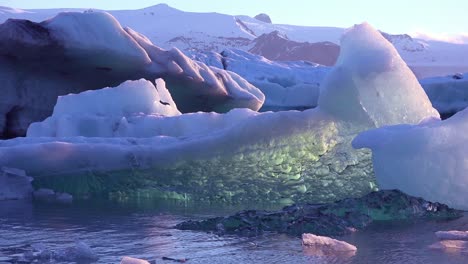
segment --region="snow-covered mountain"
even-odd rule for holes
[[[265,22],[258,19],[246,16],[236,16],[214,13],[197,13],[180,11],[165,4],[160,4],[150,7],[137,10],[129,10],[109,11],[123,26],[127,26],[145,35],[156,45],[166,49],[176,47],[185,52],[192,50],[221,52],[228,48],[232,49],[251,50],[259,41],[260,36],[276,32],[291,42],[284,45],[296,47],[300,43],[304,45],[321,42],[328,42],[338,44],[340,37],[345,30],[344,28],[283,25]],[[468,71],[468,45],[464,45],[433,41],[425,41],[413,38],[407,34],[393,35],[382,33],[396,47],[402,57],[420,78],[431,76],[451,74],[458,71]],[[86,11],[82,9],[22,10],[5,7],[0,7],[0,23],[10,18],[28,19],[37,22],[42,21],[64,11]],[[267,54],[269,59],[288,57],[299,59],[296,55],[292,57],[290,49],[282,49],[273,54]],[[301,58],[305,60],[311,60],[311,53],[307,53],[309,57]],[[262,50],[272,50],[274,47],[262,47]],[[265,53],[257,52],[257,54],[266,55]],[[275,41],[270,44],[275,46]]]
[[[304,60],[328,66],[333,66],[335,63],[338,57],[340,49],[339,45],[327,41],[323,42],[310,43],[308,42],[298,42],[290,40],[286,36],[282,36],[278,31],[274,31],[268,34],[264,34],[257,38],[253,41],[254,45],[248,52],[259,55],[260,55],[270,60],[281,61],[295,61]]]

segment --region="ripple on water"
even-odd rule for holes
[[[74,244],[76,240],[84,241],[93,248],[100,258],[99,263],[119,263],[122,256],[130,256],[148,259],[156,259],[163,264],[162,257],[169,257],[179,259],[187,258],[192,263],[368,263],[468,263],[468,254],[464,252],[455,252],[447,253],[427,248],[437,240],[434,231],[458,229],[468,231],[468,216],[450,222],[421,222],[375,223],[365,230],[340,238],[357,246],[358,250],[355,256],[311,256],[307,251],[303,251],[300,239],[284,235],[266,234],[260,237],[251,238],[230,236],[219,237],[213,234],[172,229],[175,224],[188,219],[198,219],[231,213],[241,208],[223,208],[199,205],[194,207],[173,203],[155,203],[153,207],[146,205],[142,208],[133,204],[124,205],[107,201],[89,203],[81,202],[65,206],[56,205],[32,204],[17,201],[0,203],[0,262],[8,262],[29,248],[31,244],[42,243],[49,248],[58,250]]]

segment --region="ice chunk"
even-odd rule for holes
[[[150,63],[151,61],[144,49],[138,45],[134,39],[128,34],[123,29],[117,20],[111,14],[104,12],[86,12],[82,13],[74,12],[62,12],[53,18],[43,23],[47,28],[54,32],[54,37],[65,47],[66,51],[70,56],[84,60],[90,59],[98,64],[103,63],[108,64],[113,61],[111,68],[125,68],[131,65],[137,65],[141,66]],[[127,64],[120,64],[125,62]]]
[[[335,252],[352,251],[357,251],[357,248],[355,246],[343,241],[337,240],[329,237],[321,236],[317,236],[313,234],[306,233],[302,235],[302,244],[306,247],[315,248],[319,251],[324,252],[328,252],[332,254]]]
[[[468,241],[458,240],[444,240],[437,242],[429,246],[429,248],[435,249],[450,250],[467,250],[468,248]]]
[[[353,27],[345,33],[341,40],[341,52],[335,67],[324,81],[319,99],[319,107],[324,111],[344,120],[353,120],[360,123],[368,123],[372,126],[377,127],[386,125],[408,123],[413,124],[418,123],[429,116],[439,117],[438,112],[433,108],[427,96],[415,76],[402,59],[393,45],[389,42],[376,30],[368,24],[364,23]]]
[[[129,257],[126,256],[125,258],[124,256],[120,263],[121,264],[149,264],[151,263],[145,260]]]
[[[138,81],[128,81],[115,88],[106,88],[94,91],[88,91],[78,94],[73,94],[59,97],[52,116],[41,122],[30,124],[27,135],[30,137],[53,136],[61,137],[78,136],[111,136],[120,131],[128,129],[128,119],[137,116],[152,116],[157,115],[172,116],[181,115],[165,86],[165,82],[161,79],[156,80],[156,87],[150,82],[142,79]]]
[[[468,231],[438,231],[434,234],[436,235],[438,239],[443,240],[464,240],[468,241]]]
[[[334,71],[338,72],[327,77],[328,83],[324,88],[326,96],[317,109],[300,112],[296,111],[259,113],[246,109],[235,109],[226,114],[206,113],[196,113],[165,117],[150,115],[135,116],[123,119],[110,131],[108,121],[100,121],[95,125],[86,125],[93,130],[71,129],[80,133],[74,137],[61,137],[21,138],[0,142],[0,165],[22,168],[37,176],[37,186],[45,187],[75,195],[85,195],[108,192],[144,190],[151,194],[181,199],[223,200],[236,202],[257,200],[288,203],[294,201],[325,202],[363,195],[375,189],[375,185],[369,151],[355,151],[350,143],[357,133],[370,128],[397,123],[416,123],[423,119],[438,118],[437,112],[431,107],[427,97],[417,97],[424,93],[419,85],[413,86],[414,77],[397,55],[393,47],[376,31],[367,25],[360,25],[351,29],[343,39],[345,46],[340,63]],[[184,70],[189,61],[172,50],[183,67],[173,67],[174,72]],[[374,97],[363,95],[380,93],[388,97],[389,102],[377,100],[378,104],[371,104]],[[196,80],[200,77],[210,79],[197,71],[187,74]],[[153,46],[153,55],[169,56],[173,53],[161,53]],[[357,51],[362,56],[361,60],[348,59]],[[62,126],[66,128],[77,126],[72,119],[71,124]],[[393,81],[398,87],[389,86],[385,81]],[[148,41],[142,38],[138,41],[148,46]],[[402,92],[406,97],[395,100]],[[381,57],[382,61],[374,60],[373,57]]]
[[[0,168],[0,200],[8,200],[25,199],[30,198],[33,190],[31,183],[33,179],[26,175],[25,171],[19,169],[4,167]]]
[[[442,121],[425,122],[419,125],[404,125],[385,127],[364,132],[357,136],[353,143],[355,148],[371,148],[373,155],[374,169],[380,189],[399,189],[408,194],[421,197],[429,201],[440,202],[458,209],[468,209],[468,182],[466,175],[468,168],[468,135],[462,132],[468,130],[468,108],[446,120]]]
[[[56,192],[50,189],[41,188],[33,192],[33,195],[34,199],[40,201],[45,202],[56,203],[67,204],[73,202],[73,196],[67,193],[62,193]]]

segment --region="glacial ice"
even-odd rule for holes
[[[146,260],[134,258],[125,256],[126,257],[123,257],[120,263],[121,264],[150,264],[150,262],[146,261]]]
[[[50,19],[42,22],[42,25],[51,31],[54,39],[63,45],[66,53],[74,59],[85,60],[87,64],[95,62],[99,67],[103,64],[112,69],[117,69],[131,67],[143,67],[151,62],[151,61],[144,49],[138,45],[132,37],[124,31],[119,22],[111,15],[105,12],[85,12],[81,13],[75,12],[63,12]]]
[[[393,45],[367,23],[362,23],[345,32],[341,40],[341,53],[335,66],[323,84],[318,103],[322,110],[344,120],[368,123],[372,126],[379,127],[394,124],[417,123],[428,117],[439,118],[439,114],[432,106],[427,96],[413,73],[402,59]]]
[[[461,250],[466,251],[468,248],[468,241],[458,240],[441,240],[443,241],[439,241],[429,246],[429,248],[434,249],[439,249],[449,251],[453,251],[453,250],[457,251]]]
[[[31,197],[33,189],[31,182],[32,178],[26,175],[25,171],[19,169],[4,167],[0,167],[0,201],[5,200],[27,199]]]
[[[324,251],[329,251],[330,253],[344,251],[357,251],[357,248],[355,246],[343,241],[338,240],[328,237],[323,236],[319,236],[312,234],[304,233],[302,236],[302,242],[304,246],[309,247],[319,248],[323,250]]]
[[[128,81],[115,88],[106,88],[98,90],[88,91],[78,94],[71,94],[59,97],[51,117],[42,122],[32,123],[28,129],[27,137],[71,137],[75,136],[98,137],[103,137],[119,135],[128,136],[121,131],[129,129],[129,121],[136,119],[141,120],[145,120],[161,116],[175,116],[181,114],[165,86],[165,82],[160,78],[155,81],[156,87],[150,82],[142,79],[137,81]]]
[[[143,78],[151,81],[163,77],[173,98],[181,112],[214,111],[223,112],[242,107],[258,110],[263,105],[264,97],[261,91],[236,74],[193,61],[176,49],[167,51],[154,46],[147,38],[128,28],[124,28],[109,14],[97,11],[82,13],[70,12],[61,14],[41,23],[11,19],[0,25],[0,78],[2,82],[2,95],[0,99],[0,138],[8,138],[18,136],[24,136],[30,123],[42,120],[50,116],[58,96],[106,87],[114,87],[128,80],[137,80]]]
[[[468,241],[468,231],[459,231],[453,230],[451,231],[439,231],[435,232],[436,237],[441,240],[463,240]]]
[[[261,56],[252,54],[241,50],[233,49],[228,49],[221,53],[209,52],[203,53],[197,52],[192,54],[191,57],[208,65],[234,72],[238,74],[257,87],[265,94],[265,102],[262,108],[267,110],[271,109],[275,110],[282,109],[303,109],[316,107],[318,101],[320,85],[332,68],[304,61],[282,62],[271,61]]]
[[[438,114],[433,108],[415,78],[390,44],[371,26],[364,24],[351,28],[343,38],[343,48],[338,65],[328,77],[322,91],[325,95],[318,108],[301,112],[296,111],[259,113],[246,109],[235,109],[226,114],[206,113],[196,113],[165,117],[144,116],[127,121],[130,129],[111,135],[105,133],[93,135],[98,137],[31,137],[0,141],[0,165],[22,168],[35,177],[36,185],[76,195],[84,195],[102,193],[119,193],[131,190],[140,190],[141,195],[158,195],[175,198],[226,201],[247,201],[260,200],[273,202],[310,201],[322,202],[363,195],[375,189],[374,179],[369,151],[353,150],[350,143],[356,134],[366,129],[398,123],[414,124],[424,119],[438,118]]]
[[[458,209],[468,209],[468,182],[465,175],[468,170],[467,153],[468,136],[465,132],[468,128],[468,108],[443,121],[434,121],[428,120],[418,125],[400,125],[380,128],[366,131],[357,136],[352,145],[357,148],[370,148],[372,152],[374,169],[379,187],[383,189],[399,189],[413,196],[418,196],[430,201],[440,202]]]

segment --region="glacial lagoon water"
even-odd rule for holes
[[[357,246],[358,250],[355,255],[316,256],[302,248],[300,238],[268,233],[258,237],[219,236],[209,233],[177,230],[172,228],[175,224],[188,219],[200,219],[221,215],[226,215],[245,208],[254,208],[259,205],[245,205],[244,208],[213,205],[197,205],[166,201],[131,201],[121,202],[101,200],[97,201],[78,201],[68,205],[33,203],[18,201],[0,202],[0,263],[17,263],[18,256],[30,249],[32,244],[42,243],[46,248],[57,250],[73,245],[77,240],[85,242],[99,255],[98,263],[119,263],[123,255],[153,260],[157,263],[177,263],[163,258],[188,259],[186,263],[369,263],[468,263],[468,252],[458,251],[445,252],[428,248],[431,244],[437,241],[434,232],[440,230],[468,230],[468,214],[457,220],[447,221],[375,223],[365,230],[339,238]]]

